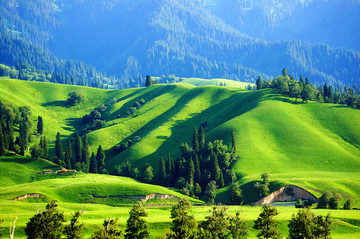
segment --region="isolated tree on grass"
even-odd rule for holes
[[[116,219],[105,219],[103,225],[103,227],[96,231],[92,237],[92,239],[120,239],[122,235],[122,231],[120,229],[118,225],[118,218],[114,218]]]
[[[255,229],[260,230],[259,234],[256,236],[259,238],[263,238],[267,239],[272,238],[279,238],[281,237],[281,233],[277,229],[278,224],[275,220],[274,217],[279,214],[278,213],[277,209],[269,205],[264,205],[262,211],[256,221],[253,227]]]
[[[46,210],[33,216],[27,224],[26,223],[25,233],[29,239],[60,239],[61,237],[63,222],[65,222],[63,213],[58,212],[57,207],[56,201],[52,201],[52,202],[46,205]]]
[[[73,91],[68,94],[68,97],[67,102],[72,106],[80,103],[84,101],[85,101],[85,97],[81,92],[77,90],[78,91]]]
[[[146,211],[143,207],[140,201],[136,203],[129,213],[130,215],[129,219],[127,221],[127,227],[125,233],[125,239],[138,239],[149,238],[150,236],[147,223],[142,217],[147,217],[148,215]]]
[[[246,224],[242,219],[240,216],[240,211],[237,211],[235,216],[230,216],[229,219],[229,229],[233,239],[246,239],[248,236],[248,228]]]
[[[167,238],[176,239],[184,239],[191,238],[194,234],[197,227],[197,223],[194,217],[194,216],[189,214],[191,210],[191,204],[188,199],[184,198],[180,200],[179,200],[178,204],[172,207],[171,214],[172,223],[171,232],[167,234]]]
[[[343,207],[344,210],[352,210],[353,199],[352,201],[352,199],[348,199],[345,203]]]
[[[79,220],[80,216],[85,212],[83,211],[76,211],[71,220],[70,224],[64,228],[64,234],[66,235],[66,239],[81,239],[82,237],[82,231],[84,227],[84,223],[80,223]]]
[[[209,215],[205,217],[205,221],[202,222],[200,226],[201,227],[200,232],[200,238],[213,239],[224,238],[228,238],[230,234],[230,231],[228,230],[229,224],[229,219],[227,213],[227,208],[218,206],[219,207],[213,207],[213,209],[212,214]]]
[[[41,116],[38,116],[37,129],[37,133],[41,135],[43,134],[43,120]]]
[[[31,149],[31,157],[35,159],[36,160],[38,160],[42,155],[42,150],[40,146],[38,145],[34,145]]]

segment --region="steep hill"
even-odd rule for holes
[[[106,103],[115,98],[117,103],[109,105],[102,118],[107,121],[105,127],[86,134],[93,152],[100,143],[107,152],[107,166],[110,171],[122,162],[129,161],[139,166],[148,163],[157,169],[160,157],[167,157],[169,152],[175,157],[179,156],[179,144],[191,141],[193,127],[206,123],[206,140],[223,139],[226,144],[231,144],[231,132],[235,130],[239,160],[234,167],[242,185],[260,179],[260,174],[266,172],[271,174],[271,179],[284,183],[298,185],[310,190],[318,196],[320,191],[330,190],[340,192],[346,197],[359,197],[360,179],[358,172],[360,168],[360,110],[338,105],[311,102],[304,104],[280,95],[270,89],[249,92],[238,88],[210,86],[197,87],[186,84],[159,85],[143,88],[113,91],[33,82],[27,82],[1,78],[0,82],[1,90],[0,99],[19,105],[30,105],[34,119],[38,114],[44,117],[45,132],[51,140],[54,140],[56,132],[60,131],[64,139],[81,127],[80,118],[102,103]],[[70,109],[64,102],[68,92],[75,89],[82,91],[88,100],[83,104]],[[142,139],[120,154],[114,153],[113,146],[128,139],[133,140],[137,135]],[[143,98],[146,102],[132,117],[125,114],[132,105]]]

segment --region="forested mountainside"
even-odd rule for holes
[[[292,40],[296,39],[314,44],[318,43],[327,44],[333,47],[356,50],[360,50],[360,11],[360,5],[358,0],[293,0],[289,1],[277,0],[229,0],[225,1],[219,0],[205,0],[203,5],[213,13],[221,18],[228,24],[236,28],[240,31],[254,37],[269,41],[280,40]]]
[[[1,11],[1,32],[13,41],[18,38],[29,44],[48,49],[58,58],[85,62],[94,66],[102,73],[96,73],[103,83],[119,88],[140,86],[144,76],[148,74],[156,76],[174,74],[182,77],[225,78],[253,82],[260,75],[266,79],[277,75],[278,69],[285,67],[296,75],[308,75],[313,83],[327,83],[337,86],[358,84],[360,72],[359,64],[360,60],[359,52],[345,49],[356,49],[357,42],[350,40],[357,37],[357,10],[360,5],[358,1],[322,1],[294,1],[282,3],[278,1],[226,1],[226,4],[220,1],[161,0],[157,1],[143,0],[136,1],[116,0],[91,1],[87,0],[63,1],[52,0],[18,1],[2,0]],[[314,28],[308,25],[312,18],[303,21],[297,16],[311,8],[315,15],[325,9],[331,15],[335,7],[348,11],[346,26],[341,20],[345,13],[339,14],[339,18],[326,17],[324,23],[319,16]],[[15,47],[2,45],[7,55],[1,57],[0,63],[12,65],[16,62],[32,62],[33,54],[26,50],[20,55]],[[334,27],[324,28],[324,34],[318,34],[320,39],[332,33],[333,38],[327,38],[329,42],[317,40],[310,41],[311,36],[323,23]],[[353,47],[335,44],[346,36]],[[268,33],[261,28],[267,25],[272,32]],[[44,64],[51,65],[51,61],[36,60]],[[337,29],[347,28],[340,34],[335,34]],[[307,37],[294,37],[303,32]],[[253,18],[255,13],[259,13],[256,22]],[[62,74],[67,75],[70,71],[62,70]],[[85,79],[89,74],[81,74]],[[254,29],[254,33],[245,28]],[[278,38],[270,37],[274,33]],[[226,17],[219,13],[226,12]],[[105,77],[112,74],[116,77]],[[282,40],[272,42],[267,40]]]

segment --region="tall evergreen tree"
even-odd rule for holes
[[[200,164],[199,159],[197,155],[195,155],[195,160],[194,165],[195,169],[194,176],[194,182],[196,183],[200,183],[201,181],[201,177]]]
[[[82,148],[83,147],[82,145],[82,141],[79,135],[77,134],[76,133],[75,140],[75,162],[81,162],[82,160],[82,150],[83,152]]]
[[[72,166],[70,157],[69,153],[69,149],[67,146],[65,149],[65,157],[64,162],[67,169],[72,169]]]
[[[40,142],[39,146],[40,146],[42,152],[41,157],[45,159],[48,159],[48,153],[47,144],[47,140],[45,136],[41,136],[40,138]]]
[[[256,82],[257,90],[262,89],[262,81],[261,76],[259,76]]]
[[[210,157],[210,167],[211,179],[218,183],[220,179],[220,168],[219,168],[217,156],[215,154],[211,154]]]
[[[96,158],[97,162],[98,169],[98,173],[102,173],[105,168],[105,155],[102,149],[101,145],[99,145],[97,152]]]
[[[37,129],[37,133],[41,135],[43,134],[43,120],[41,116],[38,116]]]
[[[137,202],[134,206],[129,213],[129,217],[127,221],[127,227],[125,231],[125,239],[141,239],[150,238],[149,228],[146,221],[142,218],[148,216],[148,215],[146,211],[143,207],[141,203],[142,202]]]
[[[188,162],[187,171],[187,179],[190,185],[193,186],[194,184],[194,177],[195,169],[194,164],[192,159],[191,158]]]
[[[166,169],[165,162],[163,158],[161,158],[159,162],[159,163],[158,180],[159,184],[165,186],[166,184]]]
[[[190,215],[191,208],[191,204],[187,198],[182,198],[184,199],[179,200],[178,204],[172,207],[171,214],[172,223],[171,232],[166,235],[168,239],[184,239],[193,238],[197,225],[196,221],[193,215]]]
[[[300,87],[301,93],[304,89],[304,85],[305,83],[302,75],[300,75],[299,85]]]
[[[147,75],[146,78],[145,86],[147,87],[153,85],[154,83],[150,75]]]
[[[85,172],[89,173],[90,159],[90,147],[87,139],[87,135],[85,133],[83,140],[83,145],[82,160],[83,164],[84,162],[85,168]]]
[[[232,138],[232,152],[235,153],[236,153],[236,139],[235,132],[233,131],[231,132]]]
[[[98,173],[98,167],[96,157],[94,153],[94,152],[91,154],[90,161],[89,173]]]
[[[282,73],[283,76],[288,76],[286,68],[283,68]]]
[[[204,150],[205,146],[205,135],[204,130],[202,126],[200,126],[199,131],[198,137],[199,137],[198,141],[199,145],[199,150],[202,152]]]
[[[192,140],[193,150],[196,155],[199,151],[199,144],[198,137],[199,139],[198,131],[194,125],[193,134],[193,138]]]
[[[328,88],[326,82],[323,87],[323,92],[324,98],[328,97]]]
[[[56,156],[58,160],[64,160],[63,148],[62,146],[60,133],[58,132],[56,136],[55,149],[55,156]]]
[[[29,138],[31,125],[28,117],[22,117],[20,121],[19,129],[20,137],[20,152],[24,157],[25,153],[25,149],[26,151],[28,147],[28,142]],[[10,145],[13,140],[9,139],[9,147],[10,149]],[[8,134],[9,138],[12,137],[10,133]]]
[[[264,205],[262,211],[259,216],[255,222],[255,226],[254,224],[253,228],[261,231],[259,233],[257,236],[259,238],[263,238],[267,239],[272,238],[279,238],[281,237],[281,233],[279,232],[277,228],[278,224],[275,220],[274,217],[279,214],[276,208],[269,205]]]

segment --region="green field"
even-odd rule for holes
[[[104,218],[120,218],[120,226],[123,232],[126,227],[126,221],[129,216],[130,207],[113,207],[104,205],[92,204],[59,203],[59,210],[64,212],[68,223],[73,212],[77,210],[86,210],[85,214],[79,219],[86,224],[84,238],[89,238],[92,233],[102,225]],[[338,210],[334,211],[324,210],[312,210],[317,215],[321,215],[326,216],[330,211],[334,224],[332,231],[332,238],[337,239],[342,239],[359,238],[360,234],[360,211],[348,211]],[[1,211],[1,215],[5,220],[3,226],[7,227],[11,216],[19,218],[16,224],[16,229],[15,238],[25,238],[24,229],[30,217],[36,213],[37,208],[45,209],[45,203],[37,203],[6,201],[0,201]],[[147,220],[150,227],[151,238],[155,238],[158,236],[163,236],[164,229],[170,228],[171,224],[170,213],[171,207],[146,207],[148,214]],[[228,210],[229,214],[233,215],[239,210],[249,229],[249,238],[256,238],[256,230],[252,229],[254,222],[260,213],[262,207],[236,206],[231,206]],[[287,224],[293,214],[299,210],[292,207],[278,207],[279,213],[277,219],[280,224],[279,228],[285,238],[288,232]],[[193,206],[192,211],[198,221],[203,220],[205,216],[209,215],[212,208],[209,206]],[[4,230],[6,238],[8,231]]]
[[[45,133],[53,143],[57,130],[61,133],[64,139],[75,132],[81,125],[81,117],[102,103],[109,103],[114,97],[118,102],[109,106],[104,117],[106,121],[106,127],[88,134],[88,139],[93,152],[100,143],[107,152],[107,167],[111,173],[112,168],[127,160],[138,166],[149,162],[156,170],[160,157],[166,157],[169,151],[175,157],[179,155],[179,144],[191,141],[193,127],[207,122],[208,126],[205,130],[207,141],[221,138],[227,144],[231,143],[230,131],[235,131],[237,139],[237,151],[240,158],[235,167],[240,183],[244,185],[260,179],[260,174],[266,172],[271,174],[271,181],[276,181],[281,184],[293,184],[306,188],[318,196],[326,190],[342,193],[344,199],[351,198],[355,199],[355,204],[359,206],[360,178],[360,111],[345,106],[312,102],[304,104],[280,95],[270,88],[252,92],[237,88],[213,86],[204,86],[198,87],[188,84],[155,85],[150,87],[122,90],[105,90],[83,87],[34,82],[20,81],[7,78],[0,78],[0,100],[11,102],[16,105],[30,105],[35,120],[39,114],[44,117]],[[78,106],[70,107],[66,104],[67,94],[74,89],[82,91],[87,100]],[[127,139],[132,139],[136,136],[140,136],[141,140],[120,154],[113,154],[111,149],[114,145]],[[147,103],[140,108],[134,116],[126,116],[126,113],[133,103],[143,98]]]
[[[81,129],[81,118],[101,104],[108,104],[115,98],[117,102],[109,106],[103,116],[106,121],[105,127],[87,134],[92,151],[96,150],[99,144],[106,150],[107,158],[106,164],[109,171],[123,162],[128,160],[139,166],[149,162],[156,170],[160,157],[166,157],[169,151],[175,157],[179,156],[179,144],[191,141],[193,127],[206,122],[207,126],[205,130],[207,140],[223,139],[226,144],[231,145],[231,131],[235,132],[237,140],[237,153],[240,158],[234,166],[246,201],[254,200],[254,181],[260,180],[260,173],[269,172],[272,188],[288,184],[293,184],[304,188],[318,196],[326,190],[342,193],[343,201],[349,198],[354,199],[355,208],[360,206],[360,111],[339,105],[311,102],[304,104],[280,95],[271,89],[248,91],[236,87],[200,86],[182,83],[123,90],[105,90],[83,87],[36,82],[21,81],[0,77],[0,100],[19,106],[28,105],[31,109],[35,132],[37,116],[42,116],[44,120],[45,134],[50,140],[50,149],[54,147],[55,134],[59,131],[64,140]],[[38,205],[43,208],[46,202],[56,198],[68,219],[73,211],[79,209],[87,209],[83,219],[87,225],[86,232],[88,236],[100,225],[105,217],[120,217],[123,227],[132,203],[139,199],[135,196],[143,196],[153,193],[167,194],[182,197],[176,190],[142,183],[130,178],[79,173],[70,175],[37,175],[37,172],[46,169],[58,169],[56,165],[41,159],[37,161],[24,157],[0,157],[0,216],[5,217],[7,225],[11,215],[18,217],[16,238],[24,238],[23,228],[28,220],[35,212]],[[331,213],[336,222],[333,238],[360,238],[360,211],[348,211],[338,210]],[[170,207],[152,207],[148,206],[150,227],[153,237],[161,235],[164,229],[169,227]],[[66,102],[68,93],[74,90],[79,90],[86,96],[86,102],[70,108]],[[114,154],[111,148],[124,140],[131,139],[140,135],[141,140],[120,154]],[[287,233],[286,222],[296,210],[291,207],[280,207],[281,213],[279,217],[283,234]],[[259,213],[260,207],[240,207],[250,227]],[[141,99],[147,101],[132,117],[125,114],[132,105]],[[199,221],[209,213],[210,207],[197,207],[193,209]],[[29,193],[38,193],[46,196],[37,199],[33,198],[20,201],[10,200]],[[227,188],[218,190],[217,200],[226,202]],[[315,213],[324,215],[330,210],[315,210]],[[32,143],[39,143],[38,135],[34,134]],[[158,199],[149,200],[148,204],[158,204]],[[234,213],[238,207],[231,207],[230,211]],[[162,203],[171,204],[174,200],[169,200]],[[251,231],[251,238],[255,237],[255,231]],[[196,204],[201,202],[193,200]]]

